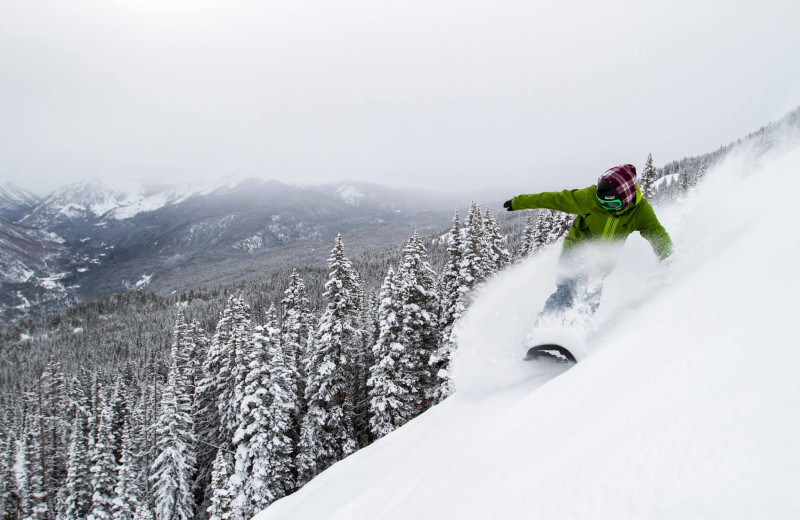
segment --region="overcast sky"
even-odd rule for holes
[[[541,1],[521,0],[126,0],[0,0],[0,178],[42,195],[67,182],[100,176],[176,182],[244,174],[301,183],[355,180],[438,189],[501,186],[532,191],[589,185],[608,167],[629,161],[640,168],[651,151],[657,165],[688,155],[711,151],[777,118],[800,103],[800,0]]]

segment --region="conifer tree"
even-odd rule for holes
[[[140,503],[134,515],[133,520],[153,520],[153,516],[150,509],[146,503]]]
[[[305,483],[318,473],[355,451],[357,445],[352,423],[353,398],[352,394],[354,349],[359,339],[360,331],[357,327],[359,318],[358,279],[349,260],[345,257],[341,236],[339,235],[328,261],[329,273],[323,296],[326,306],[313,342],[309,347],[305,367],[307,376],[306,395],[308,410],[302,421],[298,466],[300,482]]]
[[[655,190],[656,170],[653,165],[652,154],[648,154],[647,160],[644,168],[641,174],[639,183],[643,197],[648,200],[654,200],[656,194]]]
[[[535,230],[533,237],[533,244],[532,254],[538,253],[543,247],[547,245],[548,231],[548,213],[545,209],[538,212]]]
[[[75,418],[73,423],[71,437],[67,455],[67,476],[65,485],[66,495],[64,507],[64,518],[86,518],[92,509],[92,497],[93,493],[89,454],[89,423],[86,411],[76,407]]]
[[[690,177],[688,172],[682,169],[679,175],[679,192],[686,195],[692,186],[691,182]]]
[[[114,435],[112,430],[113,414],[113,408],[110,395],[99,401],[99,413],[96,424],[95,440],[93,449],[91,470],[92,476],[92,507],[88,519],[93,520],[110,520],[112,516],[113,501],[115,494],[116,468],[116,462],[114,458]]]
[[[136,471],[136,486],[140,491],[140,506],[144,505],[149,513],[152,502],[152,487],[149,480],[151,467],[156,455],[156,436],[155,427],[158,417],[157,397],[159,393],[159,388],[155,379],[142,381],[138,397],[131,411],[130,422],[132,426],[131,435],[131,443],[133,447],[131,451],[132,460],[131,465]]]
[[[222,449],[218,450],[214,461],[211,482],[212,495],[210,499],[210,505],[207,509],[209,516],[209,520],[229,520],[232,516],[232,506],[233,496],[229,488],[229,480],[231,473],[229,455]]]
[[[463,279],[464,245],[457,208],[453,218],[453,225],[448,236],[447,259],[441,278],[441,292],[439,322],[441,337],[439,348],[431,357],[429,362],[437,378],[431,397],[437,403],[450,395],[454,390],[450,375],[450,362],[456,347],[456,343],[453,333],[453,325],[466,309],[469,287]]]
[[[247,368],[247,360],[250,350],[249,341],[252,333],[248,307],[239,297],[231,296],[220,319],[203,365],[203,376],[198,390],[206,401],[215,402],[216,411],[209,409],[205,410],[206,420],[217,424],[217,431],[214,438],[209,438],[211,432],[205,431],[201,433],[209,444],[231,449],[233,436],[238,426],[237,419],[241,397],[236,393],[241,391]]]
[[[465,225],[464,252],[459,275],[463,286],[470,291],[485,280],[488,275],[487,270],[490,261],[486,258],[488,248],[484,238],[483,219],[481,215],[480,207],[473,201]]]
[[[112,391],[108,399],[108,403],[110,418],[111,449],[115,466],[119,464],[121,460],[123,448],[123,437],[125,429],[125,425],[129,418],[129,411],[127,407],[127,389],[121,378],[117,378],[114,382]]]
[[[254,334],[253,345],[242,402],[242,412],[239,421],[240,425],[234,437],[235,455],[235,468],[227,487],[233,495],[231,507],[235,518],[248,518],[274,501],[292,491],[294,487],[293,462],[294,445],[291,436],[297,399],[294,393],[290,371],[286,365],[280,342],[280,330],[277,324],[276,310],[273,304],[265,314],[265,325],[256,327]]]
[[[572,223],[572,216],[566,213],[558,211],[550,211],[548,217],[548,223],[549,225],[546,243],[549,244],[553,243],[565,236]]]
[[[16,462],[16,450],[14,437],[10,429],[10,424],[4,421],[2,425],[3,429],[0,433],[0,519],[5,520],[11,520],[16,518],[19,511],[19,491],[17,487],[17,478],[15,470]]]
[[[241,406],[237,420],[238,426],[233,438],[233,444],[235,451],[234,472],[231,478],[231,489],[234,493],[233,508],[236,517],[249,518],[255,512],[266,507],[265,492],[266,483],[256,473],[265,464],[267,444],[266,437],[271,426],[269,414],[270,398],[268,389],[271,366],[271,342],[275,340],[271,329],[275,327],[274,323],[270,323],[274,317],[274,306],[264,317],[266,324],[255,327],[242,391]]]
[[[40,433],[43,450],[42,454],[45,465],[44,485],[47,498],[48,509],[51,515],[55,513],[59,495],[63,488],[66,477],[66,454],[68,441],[69,423],[65,413],[67,409],[67,394],[66,383],[61,364],[51,357],[40,379],[41,404]]]
[[[394,270],[390,268],[380,291],[380,301],[378,310],[379,328],[379,338],[373,348],[373,352],[375,361],[371,368],[368,384],[370,388],[370,425],[375,438],[382,437],[397,428],[412,413],[408,407],[411,382],[405,369],[401,364],[404,360],[406,347],[403,343],[403,308],[400,292]]]
[[[202,391],[201,382],[204,377],[203,364],[207,356],[209,347],[209,341],[204,331],[197,320],[193,320],[189,325],[189,333],[191,338],[192,352],[190,358],[189,373],[191,377],[188,387],[192,400],[192,412],[196,442],[195,447],[197,473],[195,477],[195,501],[198,505],[203,502],[206,489],[210,482],[218,431],[216,403],[209,392]]]
[[[304,381],[302,381],[302,361],[306,353],[309,334],[313,324],[313,316],[311,312],[304,282],[294,268],[290,277],[289,285],[284,294],[282,305],[283,312],[281,322],[282,343],[286,357],[286,367],[294,373],[298,381],[298,391],[301,396],[304,389]]]
[[[491,272],[496,272],[501,270],[512,263],[512,256],[508,249],[507,240],[500,232],[496,222],[488,207],[484,215],[484,223],[485,237],[488,247],[488,256],[490,260],[490,264]]]
[[[153,486],[156,520],[191,520],[193,516],[194,504],[192,476],[195,472],[195,454],[193,450],[195,442],[190,396],[186,395],[186,386],[180,366],[181,360],[185,359],[185,354],[180,352],[181,344],[173,343],[170,368],[167,383],[163,392],[160,411],[156,428],[156,443],[157,455],[152,465],[150,480]]]
[[[41,442],[41,425],[38,417],[29,416],[25,417],[25,427],[19,447],[19,454],[17,460],[17,486],[20,492],[19,507],[20,518],[27,520],[46,520],[50,514],[45,486],[46,467],[43,458],[43,448]]]
[[[36,472],[32,467],[32,459],[35,460],[36,456],[36,447],[31,447],[27,432],[29,420],[26,419],[24,429],[20,434],[17,444],[14,458],[16,462],[16,469],[15,473],[16,483],[16,487],[18,491],[18,518],[23,519],[34,518],[34,500],[33,495],[36,493],[35,484],[31,482],[32,478],[32,472]]]
[[[132,520],[139,505],[140,493],[138,487],[137,470],[135,466],[136,460],[134,453],[134,442],[131,423],[127,421],[124,427],[122,455],[117,470],[117,479],[115,489],[115,496],[112,507],[112,520]]]
[[[263,483],[263,503],[265,507],[274,501],[287,495],[295,489],[294,455],[296,449],[293,434],[295,425],[294,418],[297,414],[297,401],[294,368],[289,360],[293,355],[286,355],[280,340],[280,331],[277,325],[274,306],[268,313],[269,324],[271,329],[268,358],[270,362],[268,385],[268,395],[269,405],[266,413],[269,418],[269,429],[265,432],[264,445],[264,460],[254,470],[254,482],[259,481]]]
[[[370,298],[362,287],[359,291],[359,297],[361,310],[357,326],[360,332],[355,348],[353,382],[353,399],[354,403],[353,418],[353,424],[357,445],[361,447],[369,446],[374,440],[370,425],[370,401],[368,383],[370,367],[374,364],[374,358],[372,350],[374,333],[373,313]]]
[[[523,260],[533,255],[536,247],[535,227],[533,226],[532,219],[532,212],[527,212],[520,245],[517,255],[517,260]]]
[[[194,346],[191,333],[182,309],[179,308],[173,332],[173,339],[171,347],[171,354],[174,358],[181,376],[180,379],[182,385],[181,392],[192,397],[194,393],[193,382],[194,377],[193,370],[193,354]]]
[[[691,188],[695,188],[699,184],[701,183],[703,179],[706,175],[707,169],[706,161],[704,159],[700,165],[697,172],[695,174],[692,179]]]
[[[288,288],[285,290],[282,302],[281,341],[285,358],[286,367],[289,372],[294,393],[296,397],[291,435],[294,448],[293,459],[296,459],[300,436],[302,418],[306,410],[305,393],[306,377],[303,362],[307,354],[310,334],[313,330],[314,318],[307,295],[305,283],[295,268],[291,274]],[[295,469],[294,477],[298,476]]]
[[[402,343],[405,348],[402,354],[401,364],[408,380],[409,408],[421,412],[428,397],[433,391],[435,385],[432,369],[429,363],[430,359],[438,351],[440,337],[438,326],[439,298],[436,285],[436,275],[429,263],[426,250],[417,231],[410,238],[404,251],[403,262],[399,271],[399,295],[402,308]]]

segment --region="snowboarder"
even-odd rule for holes
[[[600,176],[596,185],[581,189],[518,195],[502,205],[509,211],[545,208],[577,215],[565,239],[560,263],[568,269],[569,273],[558,281],[556,290],[547,300],[541,315],[559,315],[573,306],[579,292],[585,295],[592,313],[599,303],[602,278],[611,271],[611,266],[601,266],[599,276],[587,272],[583,257],[576,262],[575,258],[580,256],[580,245],[591,243],[623,243],[630,233],[637,231],[650,242],[656,255],[663,261],[672,253],[673,245],[667,232],[658,220],[650,203],[644,199],[636,182],[636,169],[632,164],[613,167]],[[576,273],[575,263],[582,264]]]

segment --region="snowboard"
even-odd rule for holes
[[[544,344],[540,345],[534,346],[528,350],[524,359],[525,361],[536,360],[542,360],[560,363],[571,364],[577,363],[575,356],[566,348],[560,345],[554,344]]]

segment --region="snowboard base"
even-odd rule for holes
[[[575,356],[565,347],[555,344],[545,344],[532,347],[528,350],[524,359],[525,361],[536,360],[544,360],[568,364],[573,364],[577,363]]]

